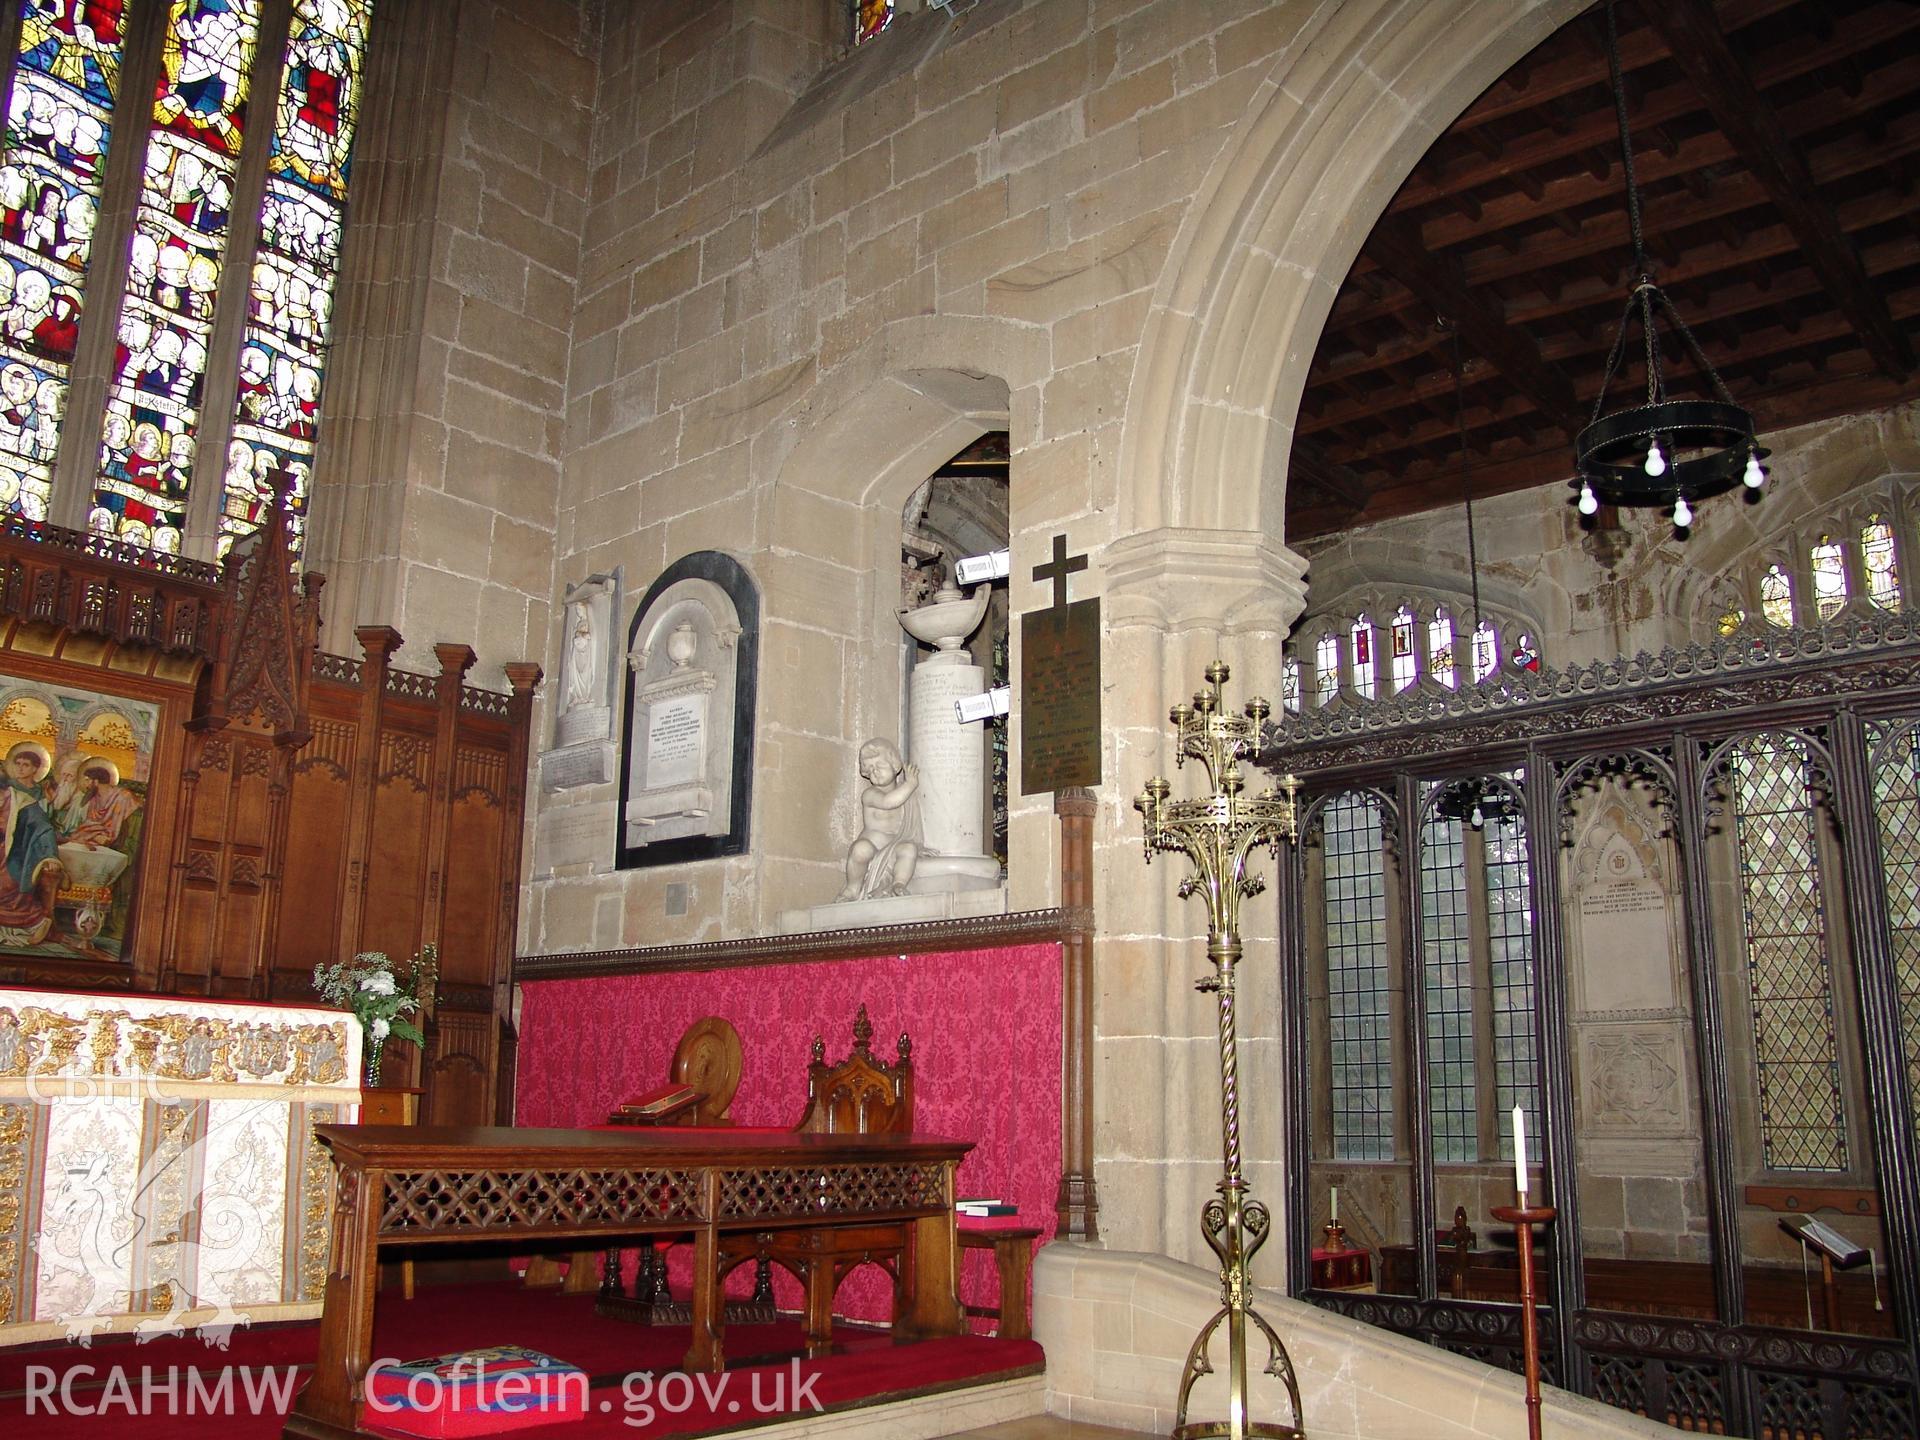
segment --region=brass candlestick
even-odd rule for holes
[[[1194,800],[1171,800],[1168,780],[1153,777],[1133,803],[1142,813],[1147,863],[1157,851],[1185,853],[1195,869],[1179,886],[1182,899],[1199,892],[1208,907],[1208,957],[1215,970],[1195,987],[1218,995],[1225,1174],[1216,1198],[1202,1212],[1203,1235],[1221,1263],[1222,1307],[1201,1330],[1186,1358],[1172,1440],[1216,1437],[1303,1440],[1301,1400],[1290,1357],[1270,1324],[1252,1306],[1248,1265],[1269,1234],[1271,1219],[1267,1206],[1251,1198],[1241,1174],[1235,1021],[1235,972],[1241,953],[1238,920],[1240,900],[1263,889],[1263,882],[1246,871],[1252,849],[1296,838],[1295,779],[1283,780],[1284,795],[1245,796],[1242,764],[1257,758],[1270,705],[1258,696],[1247,700],[1242,717],[1226,714],[1221,693],[1230,669],[1218,660],[1204,672],[1211,688],[1169,712],[1177,736],[1176,764],[1195,757],[1206,769],[1211,793]],[[1250,1322],[1266,1336],[1270,1352],[1265,1372],[1283,1380],[1295,1419],[1287,1425],[1250,1421],[1248,1413],[1247,1329]],[[1188,1403],[1196,1380],[1213,1371],[1207,1348],[1224,1319],[1228,1335],[1229,1403],[1226,1421],[1187,1422]]]
[[[1345,1231],[1337,1220],[1330,1220],[1323,1228],[1325,1240],[1324,1249],[1331,1253],[1341,1253],[1347,1249]]]

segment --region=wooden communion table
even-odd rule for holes
[[[857,1135],[636,1129],[629,1131],[323,1125],[315,1128],[337,1165],[337,1198],[315,1375],[293,1406],[284,1434],[335,1438],[360,1432],[382,1247],[490,1240],[540,1242],[666,1234],[693,1235],[692,1341],[684,1365],[710,1374],[724,1369],[723,1296],[717,1267],[722,1234],[910,1221],[912,1233],[896,1336],[911,1339],[962,1333],[953,1200],[954,1172],[973,1144],[916,1135]]]

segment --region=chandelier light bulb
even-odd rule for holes
[[[1585,516],[1595,515],[1599,507],[1598,501],[1590,485],[1583,483],[1579,495],[1577,505],[1579,513]]]
[[[1480,803],[1476,800],[1469,818],[1470,827],[1477,832],[1484,827],[1484,814]]]
[[[1750,451],[1743,475],[1743,483],[1747,488],[1757,490],[1763,485],[1766,475],[1756,453]]]
[[[1658,477],[1664,475],[1668,468],[1668,463],[1660,448],[1657,436],[1650,443],[1643,467],[1647,476]]]
[[[1685,496],[1681,496],[1675,500],[1673,512],[1673,523],[1680,528],[1689,528],[1694,517],[1690,506]]]

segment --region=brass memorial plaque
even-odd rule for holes
[[[1027,613],[1021,617],[1021,794],[1033,794],[1073,787],[1097,787],[1101,780],[1101,696],[1099,600],[1095,598]]]

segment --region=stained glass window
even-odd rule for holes
[[[1746,621],[1746,612],[1743,608],[1735,606],[1723,612],[1716,624],[1716,632],[1723,637],[1732,636]]]
[[[236,165],[246,122],[249,79],[258,25],[258,0],[172,0],[132,241],[105,419],[91,528],[161,550],[178,550],[194,468],[202,385],[229,225]]]
[[[1760,587],[1762,615],[1769,624],[1788,629],[1793,623],[1792,580],[1778,563],[1769,566],[1761,578]]]
[[[1399,692],[1413,683],[1417,674],[1415,655],[1415,620],[1411,610],[1403,605],[1393,618],[1391,629],[1392,654],[1391,659],[1391,675],[1393,691]]]
[[[1870,731],[1876,750],[1886,747],[1875,768],[1873,782],[1893,965],[1908,1079],[1908,1100],[1914,1124],[1920,1128],[1920,733],[1909,727],[1895,735],[1885,725],[1874,725]]]
[[[1894,536],[1890,525],[1878,514],[1870,517],[1861,534],[1861,548],[1869,599],[1881,609],[1898,609],[1901,603],[1901,592]]]
[[[1499,663],[1499,646],[1497,632],[1491,622],[1482,622],[1473,633],[1471,650],[1473,682],[1477,683],[1484,680],[1494,673]]]
[[[224,473],[219,552],[223,554],[235,536],[254,529],[274,496],[269,474],[282,471],[292,479],[292,537],[298,546],[304,523],[347,189],[349,153],[358,109],[360,73],[371,0],[295,0],[286,71],[268,164],[259,242],[252,269],[233,432]]]
[[[1822,622],[1833,617],[1847,602],[1847,585],[1842,547],[1828,536],[1824,536],[1812,547],[1811,556],[1816,612]]]
[[[1489,799],[1481,835],[1484,848],[1489,963],[1492,1003],[1494,1077],[1497,1113],[1504,1118],[1517,1103],[1528,1118],[1528,1161],[1539,1160],[1539,1104],[1533,994],[1533,937],[1526,839],[1520,815],[1504,813],[1509,806]],[[1499,1156],[1512,1159],[1512,1134],[1504,1123],[1499,1126]]]
[[[1331,633],[1320,636],[1315,648],[1316,688],[1316,702],[1320,707],[1328,704],[1336,696],[1338,684],[1339,650],[1337,637]]]
[[[1283,675],[1282,680],[1283,706],[1286,711],[1297,714],[1301,709],[1301,663],[1297,657],[1289,655],[1283,659]]]
[[[1449,614],[1444,608],[1437,608],[1427,626],[1427,633],[1430,673],[1442,684],[1450,688],[1456,685],[1454,658],[1454,636],[1453,623]]]
[[[1473,979],[1463,827],[1459,820],[1434,814],[1425,822],[1420,855],[1422,968],[1425,988],[1429,1097],[1434,1161],[1441,1163],[1478,1160],[1478,1118],[1473,1006]]]
[[[1352,682],[1354,690],[1365,699],[1373,699],[1375,691],[1374,627],[1370,617],[1362,614],[1350,630]]]
[[[1834,1011],[1833,982],[1827,951],[1805,743],[1790,736],[1760,735],[1736,744],[1730,760],[1742,904],[1748,994],[1763,1162],[1770,1170],[1845,1171],[1848,1160]]]
[[[120,77],[123,33],[121,0],[42,0],[23,9],[0,173],[0,340],[0,511],[45,519],[83,301],[83,290],[100,203],[103,169]]]
[[[894,0],[853,0],[851,11],[854,44],[858,45],[876,36],[890,25],[894,17]]]
[[[1364,795],[1345,794],[1330,802],[1323,815],[1324,893],[1334,1158],[1346,1160],[1384,1160],[1393,1158],[1393,1079],[1391,979],[1378,801]]]

